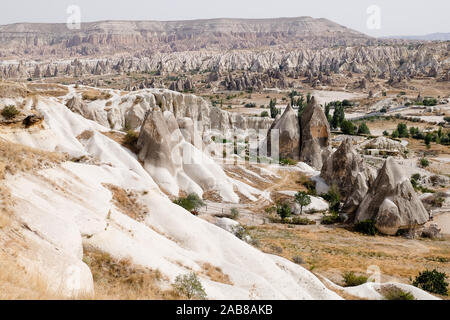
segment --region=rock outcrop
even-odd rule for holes
[[[380,232],[390,235],[395,235],[399,230],[412,229],[427,222],[429,218],[428,214],[422,203],[415,192],[408,178],[402,172],[400,168],[391,156],[385,162],[383,166],[380,170],[377,178],[372,185],[360,205],[356,213],[355,222],[359,222],[370,219],[374,220],[377,228]]]
[[[345,139],[338,148],[324,163],[321,172],[321,176],[328,185],[336,185],[339,189],[344,204],[343,211],[347,213],[354,213],[365,196],[371,185],[375,179],[375,172],[368,167],[353,146],[351,139]]]
[[[278,152],[279,159],[287,158],[295,160],[300,160],[300,127],[297,113],[290,104],[289,104],[281,117],[274,122],[269,130],[267,138],[267,147],[268,155],[272,157],[276,157]],[[278,145],[278,149],[274,143],[273,139],[279,135]]]
[[[324,159],[328,157],[330,153],[329,140],[331,135],[328,121],[322,108],[317,103],[313,96],[312,99],[303,112],[301,119],[301,145],[300,160],[320,170],[324,161]]]
[[[191,138],[188,130],[194,130],[187,121],[177,121],[173,113],[169,111],[162,111],[158,106],[150,109],[144,120],[137,143],[139,151],[138,157],[144,164],[145,169],[164,191],[177,197],[180,192],[195,193],[202,197],[204,191],[217,190],[224,201],[235,202],[240,200],[233,190],[233,186],[220,166],[187,140],[180,129],[179,124],[183,125],[185,136]]]

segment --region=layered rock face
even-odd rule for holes
[[[267,140],[267,148],[268,154],[272,157],[276,156],[276,152],[278,151],[280,159],[285,158],[300,160],[300,127],[297,113],[289,104],[281,117],[276,120],[272,125],[268,133]],[[278,143],[278,149],[277,149],[273,140],[278,135],[279,138]]]
[[[301,151],[300,160],[318,169],[321,169],[324,159],[328,157],[331,151],[329,147],[330,129],[328,121],[321,107],[317,103],[313,96],[311,101],[304,110],[301,119]]]
[[[394,235],[400,230],[414,228],[427,222],[429,218],[428,214],[422,203],[415,192],[408,178],[402,172],[400,168],[391,156],[385,162],[376,179],[361,203],[356,213],[355,222],[358,222],[370,219],[374,220],[377,228],[380,232],[390,235]]]
[[[147,114],[141,129],[137,144],[138,149],[140,149],[138,157],[144,164],[145,168],[162,189],[173,195],[178,196],[180,191],[188,193],[196,193],[201,197],[204,191],[215,189],[219,189],[222,197],[227,201],[233,201],[237,197],[234,193],[232,184],[228,182],[227,177],[219,165],[205,155],[193,145],[187,141],[180,130],[178,123],[186,124],[185,121],[178,122],[172,112],[167,111],[163,112],[158,108],[151,108]]]
[[[375,179],[375,172],[368,167],[354,147],[350,139],[346,139],[341,144],[337,150],[325,161],[321,171],[321,176],[328,185],[334,185],[338,186],[341,195],[344,202],[344,206],[342,210],[347,213],[354,213],[365,196],[371,185]]]
[[[363,34],[325,19],[316,19],[309,17],[294,17],[292,18],[260,19],[220,19],[177,21],[108,21],[81,23],[81,30],[72,30],[67,28],[65,24],[29,24],[25,23],[0,26],[0,41],[6,45],[2,51],[26,52],[30,54],[84,55],[106,53],[112,49],[117,52],[135,51],[144,49],[151,52],[171,52],[197,50],[201,48],[222,50],[246,48],[305,43],[318,46],[322,46],[365,43],[373,39]]]
[[[142,125],[146,112],[154,107],[158,107],[163,111],[171,111],[177,120],[185,118],[189,118],[200,131],[213,129],[221,131],[239,129],[243,130],[252,129],[256,130],[263,129],[268,129],[271,125],[273,120],[266,117],[246,117],[236,113],[230,113],[217,107],[211,107],[205,99],[191,94],[184,94],[164,89],[146,89],[123,95],[113,91],[103,91],[112,96],[107,100],[97,100],[93,101],[83,100],[81,94],[75,94],[69,97],[65,105],[71,110],[80,114],[87,119],[92,120],[106,127],[119,130],[124,128],[133,129],[137,129]]]

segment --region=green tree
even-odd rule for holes
[[[304,206],[308,206],[311,202],[311,198],[306,192],[302,191],[301,192],[297,192],[295,195],[295,200],[300,206],[301,210],[300,214],[302,214],[303,208]]]
[[[270,113],[271,118],[275,119],[278,114],[279,112],[279,109],[276,108],[276,99],[271,99],[269,103]]]
[[[358,132],[360,134],[369,134],[370,136],[370,130],[365,122],[363,122],[359,125]]]
[[[277,206],[276,211],[277,209],[277,214],[283,219],[284,219],[291,216],[291,209],[288,203],[278,203]]]
[[[182,207],[188,211],[191,212],[195,210],[197,210],[205,205],[205,204],[201,198],[195,193],[191,193],[186,197],[181,197],[173,201],[176,204]]]
[[[399,123],[397,126],[397,130],[400,138],[405,138],[409,137],[408,129],[406,124],[404,123]]]
[[[432,139],[432,135],[429,133],[428,132],[425,136],[424,140],[427,147],[428,148],[430,148],[430,146]]]
[[[343,120],[341,123],[341,129],[342,133],[351,135],[355,134],[356,128],[354,124],[350,121],[346,120]]]
[[[330,188],[327,194],[323,195],[323,198],[330,203],[330,210],[334,212],[339,212],[340,206],[340,201],[341,197],[340,194],[339,189],[336,184],[333,184]]]
[[[188,299],[205,300],[207,297],[206,293],[202,285],[197,276],[194,272],[190,272],[192,273],[177,276],[173,285],[174,290],[183,296],[187,297]]]
[[[419,273],[419,274],[412,283],[413,285],[429,292],[443,295],[448,296],[448,284],[445,280],[448,276],[444,273],[439,272],[435,269],[431,270],[433,271],[427,270]]]

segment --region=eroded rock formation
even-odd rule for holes
[[[410,229],[414,228],[427,222],[429,218],[428,214],[422,203],[415,192],[408,177],[404,175],[400,168],[391,156],[385,162],[383,166],[380,170],[376,179],[361,203],[356,213],[355,222],[359,222],[370,219],[374,220],[377,228],[380,232],[390,235],[395,235],[399,230]]]
[[[328,121],[323,110],[317,103],[314,97],[313,97],[303,112],[301,119],[301,147],[300,160],[318,169],[321,169],[324,159],[328,157],[331,151],[329,147],[329,140],[331,135]]]
[[[371,185],[375,179],[375,172],[366,165],[362,158],[353,146],[351,139],[345,139],[334,153],[325,161],[321,171],[321,176],[328,185],[336,185],[339,189],[342,198],[341,199],[344,203],[343,211],[347,213],[354,213],[365,196]]]

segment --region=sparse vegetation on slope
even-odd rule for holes
[[[83,260],[90,268],[94,279],[95,299],[108,300],[114,299],[129,300],[180,299],[184,297],[173,290],[161,290],[160,285],[164,280],[162,274],[157,270],[153,270],[135,265],[128,259],[117,259],[106,253],[90,247],[85,247]]]

